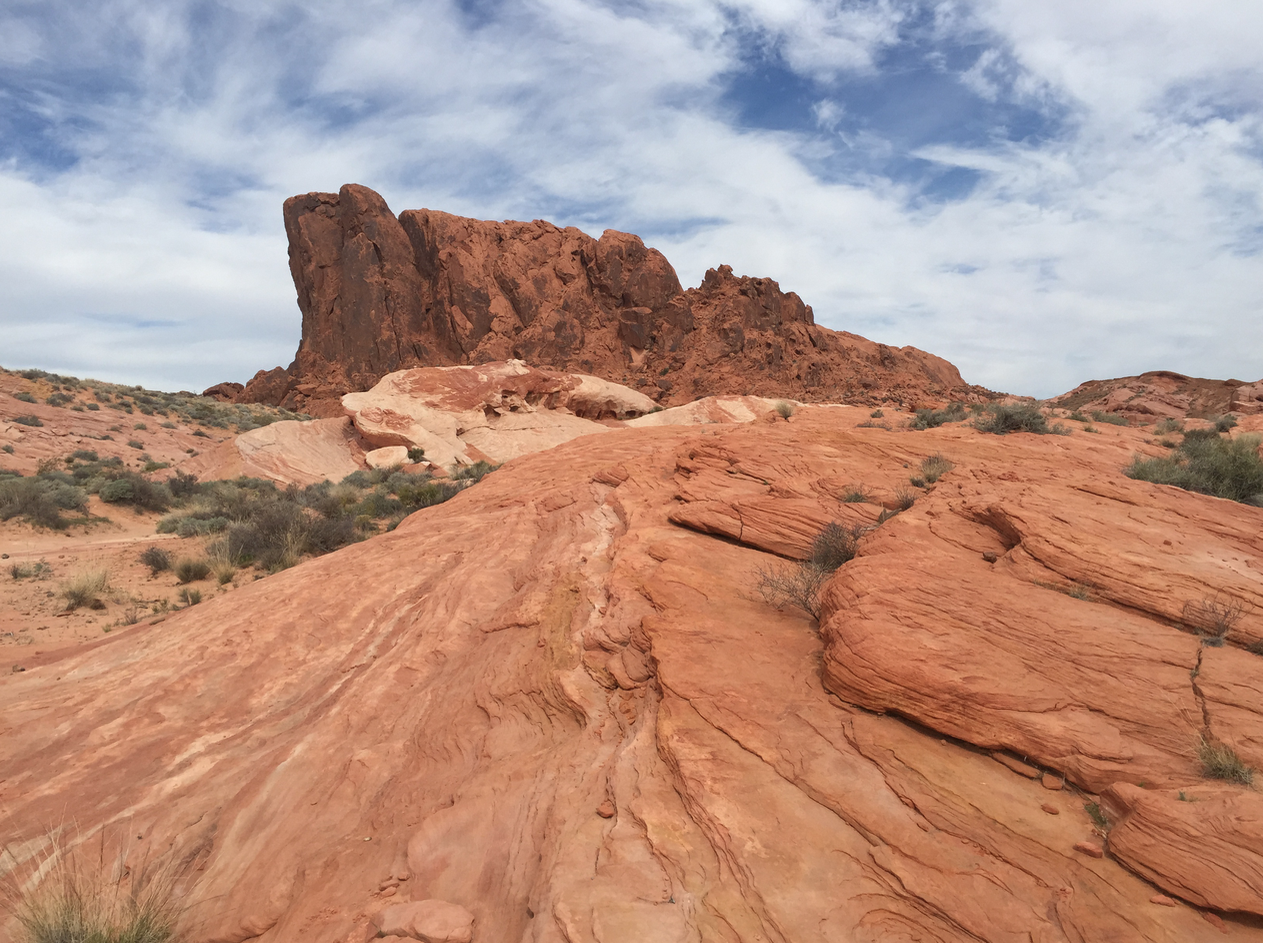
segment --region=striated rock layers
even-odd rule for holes
[[[1194,378],[1169,371],[1152,371],[1133,377],[1087,381],[1071,391],[1051,399],[1050,403],[1067,409],[1096,410],[1117,413],[1135,422],[1146,423],[1165,418],[1193,418],[1210,419],[1225,413],[1252,414],[1263,413],[1263,380],[1251,383],[1233,379],[1225,380]]]
[[[217,384],[207,394],[247,402],[283,404],[323,415],[336,415],[341,394],[369,389],[385,374],[411,366],[440,366],[520,359],[537,366],[596,375],[637,387],[666,407],[709,394],[751,394],[817,401],[907,402],[976,397],[986,392],[967,386],[951,363],[914,348],[893,348],[815,325],[810,307],[768,278],[737,277],[727,265],[709,271],[700,287],[685,292],[667,259],[634,235],[608,230],[599,239],[545,222],[479,221],[430,210],[406,210],[397,219],[377,192],[349,184],[336,193],[311,193],[290,198],[283,206],[291,269],[302,314],[302,339],[291,367],[262,371],[240,391],[232,384]]]
[[[1199,737],[1230,744],[1246,764],[1263,767],[1263,580],[1263,510],[1125,478],[1120,470],[1145,443],[1139,430],[1111,426],[1092,436],[985,435],[961,423],[921,433],[872,425],[867,409],[803,406],[787,421],[614,429],[516,459],[448,502],[413,514],[395,530],[73,651],[29,658],[0,684],[0,795],[8,872],[23,881],[41,864],[49,827],[72,821],[93,852],[121,843],[132,875],[149,863],[174,865],[191,943],[363,943],[375,937],[553,943],[885,943],[1263,940],[1263,792],[1202,778]],[[790,565],[829,519],[873,527],[825,589],[822,622],[768,605],[757,590],[759,568]],[[1223,593],[1241,601],[1244,614],[1216,647],[1181,622],[1183,602]],[[909,475],[934,452],[956,463],[934,486],[909,495]]]

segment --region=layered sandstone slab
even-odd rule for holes
[[[362,437],[376,447],[421,447],[428,461],[442,468],[484,460],[498,463],[529,453],[551,448],[579,436],[606,432],[611,427],[599,421],[638,416],[654,408],[653,401],[635,391],[597,378],[536,369],[518,360],[474,366],[411,369],[387,375],[367,392],[346,394],[341,402]]]
[[[228,383],[212,388],[215,394],[250,402],[296,405],[315,415],[337,415],[340,395],[369,389],[386,374],[412,366],[444,366],[516,359],[562,371],[595,375],[638,388],[663,406],[679,405],[709,394],[747,394],[819,401],[920,401],[984,396],[987,391],[967,386],[951,363],[911,347],[895,348],[817,326],[810,307],[769,279],[736,276],[728,265],[708,271],[700,287],[684,291],[669,261],[634,235],[608,230],[597,240],[573,227],[561,228],[547,222],[481,221],[425,209],[393,214],[378,193],[351,183],[336,193],[312,193],[288,199],[283,207],[292,271],[302,315],[302,337],[291,367],[259,372],[239,394]]]
[[[944,941],[1222,940],[1220,930],[1186,902],[1152,903],[1159,890],[1200,906],[1234,906],[1251,886],[1255,792],[1202,781],[1193,756],[1202,726],[1258,764],[1250,739],[1262,720],[1250,692],[1263,688],[1263,659],[1241,647],[1259,634],[1252,618],[1219,649],[1199,647],[1168,615],[1181,597],[1246,591],[1263,511],[1126,479],[1120,470],[1144,438],[1114,426],[1095,436],[986,436],[959,425],[923,432],[860,427],[869,410],[801,407],[790,420],[612,430],[513,460],[475,486],[384,534],[149,624],[116,633],[90,651],[46,657],[0,685],[0,793],[12,846],[35,853],[46,826],[72,813],[82,832],[127,827],[136,859],[182,861],[192,941],[370,940],[393,906],[441,902],[472,914],[473,940]],[[825,623],[767,605],[757,590],[757,570],[800,554],[815,523],[834,518],[875,525],[827,588]],[[1196,819],[1113,786],[1132,815],[1102,799],[1120,839],[1105,840],[1083,807],[1109,778],[1148,794],[1158,783],[1232,813]],[[923,456],[943,451],[957,467],[896,518],[876,526],[879,504],[905,487]],[[1239,940],[1263,940],[1257,920],[1210,914]],[[989,756],[996,748],[1049,775],[1056,791]],[[1216,895],[1195,877],[1236,873],[1234,889]],[[1083,567],[1094,572],[1087,600],[1037,584],[1086,585]],[[717,522],[710,532],[680,513],[706,506]],[[864,505],[843,500],[859,484],[874,497]],[[1050,638],[1036,639],[1024,622],[1037,618]]]

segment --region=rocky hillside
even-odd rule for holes
[[[244,387],[226,382],[206,392],[221,398],[299,408],[317,415],[340,415],[337,400],[343,393],[368,389],[387,373],[411,366],[439,366],[519,359],[538,367],[595,375],[637,388],[665,407],[712,394],[783,396],[812,401],[892,402],[916,405],[950,398],[976,400],[987,392],[967,385],[950,363],[912,347],[894,348],[815,325],[810,307],[768,278],[737,277],[727,265],[709,271],[700,287],[684,291],[669,261],[634,235],[608,230],[599,239],[546,222],[480,221],[431,210],[408,210],[396,217],[375,191],[349,184],[336,193],[312,193],[287,199],[284,210],[291,269],[302,314],[302,339],[292,365],[260,373]]]
[[[1133,377],[1087,381],[1069,392],[1053,398],[1050,403],[1067,409],[1096,410],[1117,414],[1136,422],[1147,423],[1156,419],[1211,418],[1230,412],[1252,414],[1263,412],[1263,380],[1251,383],[1233,379],[1219,380],[1188,377],[1171,371],[1152,371]]]
[[[192,940],[340,943],[378,937],[491,941],[1158,941],[1263,940],[1263,794],[1243,783],[1206,775],[1263,766],[1262,509],[1125,477],[1133,454],[1167,455],[1143,429],[1069,422],[1070,435],[987,434],[962,420],[915,432],[900,415],[844,406],[804,406],[741,423],[613,428],[515,459],[447,502],[415,513],[396,529],[81,649],[34,656],[0,686],[0,800],[13,873],[28,875],[58,822],[122,847],[128,866],[172,862]],[[763,598],[760,573],[791,574],[829,521],[859,538],[856,555],[823,583],[817,619]],[[1206,746],[1228,751],[1238,766],[1208,766]],[[1221,629],[1207,615],[1228,604]],[[1230,435],[1263,425],[1249,416]]]

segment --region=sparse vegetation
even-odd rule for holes
[[[910,509],[914,506],[917,496],[915,492],[907,489],[898,489],[895,493],[895,499],[897,507],[900,511],[905,511]]]
[[[877,419],[881,418],[885,415],[882,409],[879,408],[874,410],[870,414],[870,418]]]
[[[1222,433],[1226,433],[1238,425],[1236,417],[1231,414],[1224,414],[1214,419],[1214,427],[1217,432]]]
[[[1186,431],[1178,448],[1171,456],[1152,458],[1136,457],[1125,470],[1128,477],[1160,484],[1172,485],[1192,491],[1249,504],[1263,505],[1263,461],[1259,454],[1260,436],[1256,434],[1239,435],[1234,439],[1224,438],[1211,429]]]
[[[1120,414],[1098,410],[1091,411],[1092,418],[1099,423],[1123,426],[1129,425],[1128,419]]]
[[[1182,421],[1172,418],[1164,418],[1155,424],[1154,430],[1155,434],[1164,435],[1183,432],[1185,427]]]
[[[865,503],[869,501],[869,493],[862,484],[849,486],[844,492],[841,499],[845,503]]]
[[[783,400],[779,400],[774,405],[775,412],[783,419],[787,420],[793,415],[796,410],[795,404],[791,402]]]
[[[180,590],[179,597],[180,601],[186,606],[190,606],[198,604],[202,601],[202,594],[200,590],[196,589],[185,588]]]
[[[22,564],[14,563],[9,566],[9,573],[14,580],[18,580],[30,578],[39,579],[46,579],[51,575],[52,569],[46,560],[42,560],[31,564]]]
[[[31,404],[35,404],[37,401],[35,397],[30,393],[25,391],[21,391],[13,394],[13,396],[17,400]]]
[[[15,416],[12,421],[16,423],[30,427],[41,427],[45,424],[38,417],[32,414],[25,414],[23,415]]]
[[[1198,632],[1204,644],[1213,647],[1221,646],[1245,612],[1245,606],[1242,601],[1222,593],[1196,600],[1187,600],[1183,607],[1183,619],[1186,625]]]
[[[407,452],[408,462],[415,464],[424,460],[424,448],[413,446],[408,448]]]
[[[1093,822],[1095,826],[1103,830],[1108,828],[1108,821],[1097,802],[1089,802],[1084,805],[1085,810]]]
[[[179,558],[174,564],[172,568],[179,582],[183,584],[206,579],[211,570],[210,563],[203,558]]]
[[[966,410],[962,403],[954,403],[941,410],[923,409],[918,409],[909,423],[909,428],[921,431],[937,427],[949,422],[963,421],[966,417]]]
[[[87,494],[62,472],[51,472],[32,477],[22,477],[16,473],[0,472],[0,520],[6,521],[18,517],[34,525],[62,530],[74,521],[63,516],[64,511],[86,512]]]
[[[63,585],[60,594],[66,600],[66,611],[72,611],[78,608],[104,609],[102,597],[109,591],[109,571],[104,568],[79,572]]]
[[[1051,430],[1043,413],[1034,404],[991,404],[974,422],[974,427],[983,432],[1001,435],[1017,432],[1027,432],[1037,434],[1048,434]]]
[[[845,526],[831,521],[815,536],[809,557],[797,563],[759,569],[757,586],[765,601],[779,608],[790,605],[808,612],[814,618],[820,618],[819,592],[828,576],[854,557],[860,539],[869,529],[863,525]]]
[[[921,475],[925,482],[935,483],[945,474],[955,467],[953,463],[941,454],[936,453],[923,459],[920,465]],[[911,482],[916,485],[916,479]]]
[[[171,569],[173,562],[172,554],[165,549],[154,546],[150,546],[140,554],[139,561],[150,568],[151,575],[155,576]]]
[[[5,908],[15,917],[15,943],[173,943],[178,939],[177,928],[179,913],[171,872],[148,867],[144,861],[125,863],[126,851],[120,851],[116,859],[107,860],[104,837],[95,861],[87,862],[83,846],[64,848],[54,838],[32,878],[20,884],[10,875],[4,888]]]
[[[1198,753],[1205,777],[1233,782],[1248,786],[1252,784],[1255,770],[1245,764],[1231,746],[1219,741],[1202,737],[1199,742]]]

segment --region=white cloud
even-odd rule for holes
[[[623,6],[587,0],[521,0],[476,23],[444,1],[220,4],[215,23],[193,22],[194,4],[115,0],[93,6],[33,5],[0,50],[10,88],[37,77],[53,141],[80,156],[70,169],[49,168],[20,148],[0,173],[7,223],[0,237],[2,361],[169,387],[203,386],[290,361],[300,328],[285,256],[279,204],[289,194],[359,182],[378,188],[396,211],[420,205],[488,218],[552,216],[558,223],[637,230],[669,255],[687,285],[722,261],[800,292],[823,324],[946,355],[973,383],[1048,396],[1088,378],[1159,368],[1254,379],[1263,374],[1263,324],[1256,301],[1263,274],[1262,56],[1248,40],[1263,24],[1255,4],[1112,3],[1039,5],[1003,0],[935,7],[935,41],[984,41],[987,48],[957,79],[992,104],[1012,102],[1066,116],[1039,139],[940,142],[903,157],[979,173],[972,193],[945,205],[917,199],[914,184],[884,178],[873,169],[902,156],[880,127],[843,128],[855,111],[839,87],[807,104],[801,131],[735,127],[721,95],[758,36],[792,68],[828,84],[851,73],[880,78],[882,59],[917,13],[909,4],[654,0]],[[60,59],[4,58],[20,45]],[[83,88],[82,70],[98,70],[102,87]]]

